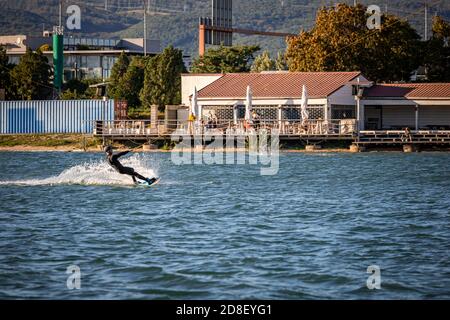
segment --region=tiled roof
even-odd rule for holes
[[[253,98],[301,98],[302,92],[302,86],[306,85],[309,98],[324,98],[330,95],[340,88],[360,75],[360,72],[289,72],[284,73],[242,73],[226,74],[198,92],[199,98],[245,98],[247,86],[250,85],[253,93]]]
[[[383,97],[394,98],[450,98],[450,83],[412,83],[410,84],[386,84],[376,85],[370,88],[366,89],[364,93],[364,97],[371,98],[379,98]]]

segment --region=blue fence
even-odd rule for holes
[[[94,120],[103,120],[110,121],[114,120],[114,100],[103,101],[99,100],[51,100],[47,101],[0,101],[0,134],[22,134],[67,133],[92,133]]]

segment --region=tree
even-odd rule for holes
[[[91,88],[90,85],[102,82],[102,79],[94,78],[92,79],[86,79],[80,80],[76,79],[72,79],[66,82],[63,87],[63,91],[60,97],[63,100],[68,100],[89,99],[93,99],[96,95],[96,88]]]
[[[88,85],[84,82],[80,80],[76,79],[72,79],[63,84],[63,90],[60,97],[63,100],[70,100],[85,99],[85,93],[88,88]]]
[[[21,57],[19,64],[14,67],[11,72],[11,83],[15,90],[18,98],[24,100],[41,100],[49,98],[53,90],[51,79],[53,73],[47,59],[39,49],[35,53],[28,47],[25,55]]]
[[[376,81],[394,81],[409,80],[412,73],[420,64],[420,38],[416,31],[406,22],[393,15],[383,15],[381,28],[369,30],[367,26],[367,20],[369,16],[366,12],[366,7],[360,4],[353,6],[339,4],[331,8],[323,8],[318,12],[315,25],[311,31],[302,31],[298,36],[289,39],[286,55],[290,71],[361,71],[370,79]]]
[[[147,59],[145,67],[144,84],[140,94],[142,105],[148,107],[152,105],[158,105],[162,110],[165,105],[173,105],[181,103],[181,73],[186,72],[182,55],[182,51],[169,46],[163,53],[154,57]]]
[[[140,105],[140,100],[139,95],[143,86],[144,78],[144,70],[145,66],[143,58],[139,57],[134,57],[129,63],[129,60],[125,55],[121,56],[113,67],[111,78],[111,83],[109,89],[109,95],[113,98],[119,100],[126,100],[129,107],[136,107]]]
[[[276,69],[276,61],[272,60],[268,51],[264,51],[262,54],[256,57],[251,67],[251,71],[253,72],[272,71]]]
[[[284,55],[282,52],[278,52],[277,57],[276,61],[275,59],[275,64],[276,70],[280,71],[284,71],[288,70],[288,66]]]
[[[246,72],[250,71],[250,64],[254,57],[254,53],[260,50],[259,46],[236,46],[230,47],[220,46],[219,48],[207,50],[203,57],[200,57],[194,60],[192,68],[192,72],[197,73],[233,73]]]
[[[144,79],[145,63],[143,58],[139,57],[134,57],[131,62],[119,86],[118,91],[119,95],[127,101],[129,107],[138,107],[140,104],[140,93],[144,85]]]
[[[128,69],[130,62],[128,57],[123,51],[112,68],[111,72],[109,89],[109,93],[108,93],[110,97],[116,99],[120,99],[125,98],[121,94],[120,89],[120,85],[123,78]]]
[[[0,46],[0,89],[5,89],[5,90],[10,87],[10,74],[11,66],[9,63],[8,57],[7,57],[5,48]]]
[[[144,80],[144,84],[141,90],[140,95],[140,99],[143,106],[149,107],[153,104],[159,104],[161,99],[159,97],[161,94],[161,90],[159,84],[159,77],[158,77],[160,61],[161,59],[159,55],[145,59],[145,63]]]
[[[450,39],[450,24],[437,15],[433,20],[433,25],[432,29],[433,33],[432,38],[425,44],[424,57],[424,63],[428,80],[434,82],[450,82],[450,47],[449,43]]]

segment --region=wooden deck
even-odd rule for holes
[[[298,123],[289,124],[274,122],[268,123],[261,123],[256,130],[265,129],[270,136],[272,130],[277,130],[280,141],[295,141],[318,144],[328,141],[347,141],[360,146],[380,145],[384,146],[409,145],[450,145],[450,130],[437,130],[421,131],[399,130],[365,131],[357,131],[355,127],[344,127],[328,122],[324,125],[324,121],[313,123],[307,130]],[[94,126],[93,136],[111,141],[120,140],[147,141],[170,140],[175,132],[178,137],[201,138],[215,136],[225,138],[230,135],[239,136],[247,135],[249,131],[243,127],[226,123],[222,123],[214,128],[203,126],[190,127],[186,124],[161,122],[150,124],[143,121],[120,121]]]
[[[413,144],[422,145],[426,144],[431,145],[439,145],[450,144],[450,131],[409,131],[411,132],[403,131],[361,131],[354,144],[363,145],[398,145]]]

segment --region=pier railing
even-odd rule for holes
[[[409,144],[423,145],[424,144],[450,144],[450,130],[407,130],[389,130],[367,131],[360,131],[356,143],[363,145],[369,145],[373,144],[382,145]]]
[[[131,137],[144,136],[167,136],[176,131],[185,131],[190,134],[210,134],[212,133],[223,134],[227,132],[244,133],[250,130],[258,130],[262,129],[271,130],[277,129],[280,135],[291,136],[325,136],[329,135],[346,136],[351,136],[355,134],[357,130],[357,123],[355,119],[333,120],[312,120],[304,121],[300,120],[255,120],[250,123],[244,120],[232,121],[234,120],[220,120],[215,122],[193,121],[171,121],[163,120],[159,121],[141,120],[100,121],[93,122],[93,134],[97,136],[127,136]]]
[[[450,131],[440,130],[394,130],[358,131],[358,121],[351,119],[338,119],[336,120],[311,120],[307,121],[297,120],[282,121],[274,120],[257,120],[250,123],[244,120],[235,121],[229,120],[224,120],[206,123],[201,121],[172,121],[164,120],[160,121],[142,120],[98,121],[91,123],[93,130],[92,135],[106,139],[121,139],[147,140],[163,138],[167,139],[176,131],[177,135],[214,136],[225,135],[243,135],[261,130],[267,130],[269,134],[275,129],[281,138],[287,140],[323,141],[332,140],[349,140],[356,144],[367,145],[444,144],[450,144]]]

